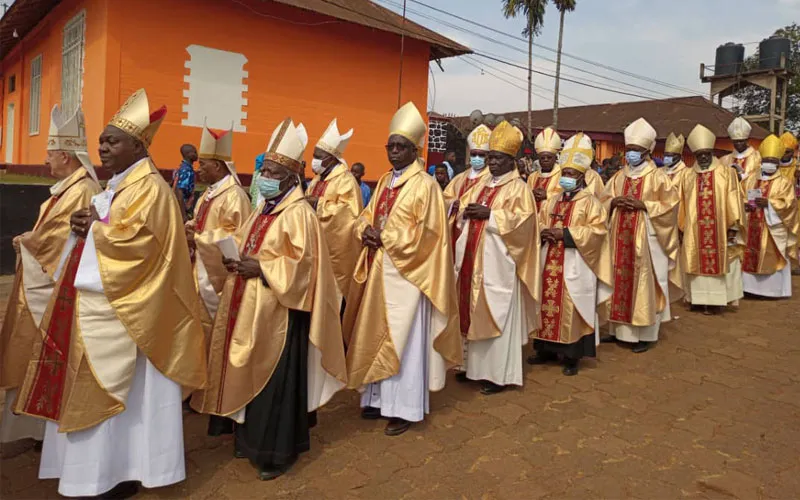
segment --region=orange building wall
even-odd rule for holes
[[[50,12],[38,26],[22,40],[15,50],[3,61],[2,72],[4,81],[3,116],[3,144],[0,150],[0,160],[5,161],[5,131],[7,103],[15,102],[15,138],[13,162],[21,164],[41,164],[44,160],[52,106],[61,102],[61,78],[63,30],[66,24],[81,11],[85,10],[83,97],[83,108],[89,140],[89,150],[95,162],[99,162],[96,150],[96,137],[100,134],[103,113],[101,97],[104,91],[103,71],[104,65],[106,0],[64,0]],[[42,74],[39,134],[29,135],[31,60],[42,54]],[[16,75],[16,91],[9,94],[7,83],[10,75]]]
[[[134,17],[126,2],[109,2],[109,38],[105,119],[109,118],[131,93],[142,86],[147,90],[152,106],[168,105],[168,113],[150,151],[160,168],[175,168],[180,163],[179,146],[185,142],[199,144],[201,128],[182,126],[185,82],[183,77],[190,72],[184,66],[189,57],[185,47],[194,44],[244,54],[248,60],[244,67],[247,72],[246,133],[234,133],[234,159],[240,172],[253,172],[255,156],[264,151],[272,131],[283,118],[291,116],[296,123],[303,122],[310,133],[306,159],[310,163],[314,145],[332,118],[337,117],[340,131],[355,127],[355,133],[345,154],[348,163],[361,162],[367,166],[366,179],[375,179],[389,167],[384,152],[390,119],[397,107],[398,70],[400,37],[395,35],[339,21],[317,14],[274,3],[249,0],[245,2],[260,13],[284,19],[288,22],[260,16],[237,3],[206,0],[138,0]],[[429,46],[406,38],[402,101],[412,100],[424,114],[427,100]],[[114,99],[114,53],[119,54],[116,106],[110,106]]]

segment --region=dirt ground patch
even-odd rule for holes
[[[231,440],[205,437],[206,418],[197,414],[185,417],[187,480],[173,487],[143,491],[137,498],[332,498],[336,499],[453,498],[509,499],[614,498],[670,499],[675,498],[797,498],[800,491],[800,463],[796,448],[800,435],[800,279],[794,277],[794,298],[786,301],[744,300],[739,309],[714,318],[692,313],[680,305],[674,309],[679,318],[663,326],[660,344],[648,353],[636,355],[622,346],[602,344],[596,360],[584,361],[578,377],[564,378],[558,366],[526,367],[525,387],[488,397],[480,395],[476,386],[458,384],[451,376],[444,391],[432,395],[430,418],[401,437],[384,437],[382,422],[360,420],[355,392],[343,392],[320,412],[320,425],[312,431],[312,448],[287,475],[271,483],[258,482],[255,471],[246,461],[234,460]],[[57,482],[37,480],[38,456],[32,450],[2,461],[2,498],[55,498]]]

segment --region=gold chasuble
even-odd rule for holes
[[[732,152],[720,158],[720,163],[727,167],[734,167],[739,171],[742,178],[753,175],[757,176],[760,174],[761,156],[759,152],[751,146],[742,153]]]
[[[232,174],[224,178],[219,186],[207,188],[201,197],[194,221],[196,250],[195,257],[195,275],[196,285],[206,307],[209,321],[213,321],[219,302],[219,297],[228,274],[222,262],[222,255],[215,242],[233,235],[247,219],[251,212],[250,198]]]
[[[663,169],[664,172],[668,177],[673,185],[677,188],[680,184],[682,179],[691,169],[681,160],[679,162],[671,167],[667,167]]]
[[[521,290],[527,336],[538,327],[539,278],[539,246],[530,243],[539,239],[539,233],[533,196],[515,169],[495,181],[490,176],[460,199],[459,224],[463,224],[460,237],[456,245],[456,264],[460,325],[461,334],[470,342],[500,337],[506,322],[515,280],[519,279],[522,285]],[[466,208],[472,202],[491,208],[491,220],[466,219],[463,215]],[[508,259],[508,264],[501,262],[504,253]]]
[[[656,325],[657,317],[669,306],[666,299],[667,293],[671,302],[679,299],[682,282],[677,265],[679,250],[679,241],[676,220],[679,200],[677,191],[672,185],[668,177],[656,167],[652,160],[648,160],[633,172],[628,165],[610,179],[601,200],[609,212],[612,199],[621,196],[630,196],[645,203],[646,211],[630,211],[618,208],[610,214],[610,241],[614,274],[613,289],[610,305],[609,321],[637,326]],[[658,275],[653,260],[670,267],[669,278]],[[669,284],[675,287],[671,294]]]
[[[332,169],[323,181],[320,175],[315,176],[307,188],[307,192],[318,198],[316,213],[325,236],[330,254],[330,262],[334,272],[340,297],[347,297],[353,274],[360,250],[360,242],[353,236],[355,224],[362,209],[361,191],[355,179],[349,172],[345,164],[341,163]]]
[[[606,302],[612,282],[612,273],[607,224],[607,213],[600,201],[586,188],[576,194],[566,193],[547,200],[538,216],[540,229],[567,229],[579,256],[569,255],[563,239],[556,245],[544,245],[542,256],[542,325],[535,335],[536,339],[564,344],[572,344],[579,341],[583,336],[594,334],[596,320],[594,312],[601,313],[601,323],[607,315],[600,309],[596,309],[596,302]],[[597,296],[593,286],[586,287],[587,283],[580,283],[581,275],[593,274],[597,280]]]
[[[361,251],[349,293],[343,323],[343,330],[347,345],[348,387],[357,388],[398,375],[404,346],[408,340],[410,317],[397,317],[396,310],[403,309],[416,293],[424,295],[432,304],[431,331],[432,340],[428,357],[429,389],[435,391],[443,389],[445,369],[462,363],[462,350],[458,324],[457,304],[451,245],[446,211],[441,190],[432,177],[426,173],[418,161],[405,168],[400,177],[392,184],[393,172],[385,173],[377,184],[374,195],[356,223],[354,230],[359,241],[365,228],[370,225],[380,232],[383,246],[374,252],[365,247]]]
[[[783,270],[788,264],[788,260],[798,260],[798,238],[800,234],[800,222],[798,218],[798,206],[793,186],[778,172],[768,176],[753,175],[742,181],[742,190],[745,201],[750,192],[757,189],[761,191],[761,197],[769,199],[769,209],[754,207],[744,215],[746,247],[743,262],[743,272],[758,275],[769,275]]]
[[[482,168],[476,170],[471,166],[466,170],[458,174],[449,182],[444,191],[444,197],[446,205],[449,208],[452,203],[458,200],[465,195],[470,190],[490,175],[484,159],[484,163]],[[481,124],[471,131],[467,138],[467,143],[470,153],[474,152],[486,154],[489,149],[489,142],[492,131],[485,125]],[[456,240],[458,235],[454,235],[453,244]],[[455,212],[449,215],[454,216]]]
[[[787,131],[780,136],[781,143],[784,145],[785,149],[784,153],[791,150],[792,155],[791,160],[787,163],[780,162],[779,171],[782,176],[793,185],[797,185],[797,180],[796,176],[798,171],[797,158],[796,154],[798,146],[798,140],[791,132]]]
[[[91,198],[102,189],[85,168],[80,168],[51,188],[51,197],[41,205],[38,219],[33,230],[21,235],[20,248],[15,275],[0,335],[0,388],[5,389],[19,387],[24,379],[35,341],[41,338],[39,326],[55,285],[55,273],[58,268],[62,251],[70,234],[70,217],[75,211],[89,206]],[[9,406],[12,401],[5,401]]]
[[[553,197],[561,193],[562,189],[559,185],[559,181],[561,173],[561,168],[559,164],[555,164],[551,171],[546,173],[539,171],[533,172],[528,178],[527,182],[528,188],[532,191],[536,189],[543,189],[546,191],[548,200]],[[537,210],[540,210],[543,202],[536,202]]]
[[[278,204],[263,202],[235,235],[240,254],[258,259],[266,284],[257,278],[246,280],[235,274],[229,274],[225,283],[209,346],[208,387],[193,394],[191,403],[193,408],[202,413],[231,417],[241,410],[267,386],[282,354],[286,340],[290,310],[310,312],[308,376],[309,412],[324,404],[346,384],[346,370],[339,319],[339,305],[336,299],[336,282],[328,256],[328,248],[317,217],[299,188],[295,186]]]

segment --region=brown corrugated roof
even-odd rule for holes
[[[727,137],[727,127],[736,115],[700,96],[580,106],[559,108],[559,129],[563,131],[582,131],[587,132],[621,134],[626,126],[642,116],[656,129],[659,139],[665,139],[670,132],[687,136],[696,124],[700,123],[707,127],[718,137]],[[552,109],[532,111],[533,129],[540,129],[552,124]],[[507,121],[518,118],[525,127],[527,124],[527,111],[522,111],[503,113]],[[769,135],[769,131],[754,123],[751,138],[762,139]],[[458,117],[453,122],[462,130],[469,128],[469,117]]]
[[[404,33],[409,37],[430,44],[430,60],[438,59],[471,53],[470,49],[407,19],[404,22],[401,16],[368,0],[273,0],[279,3],[329,16],[338,19],[367,27],[400,35]],[[61,0],[17,0],[0,21],[0,61],[4,58],[23,37],[32,30]],[[19,37],[13,36],[15,29]]]

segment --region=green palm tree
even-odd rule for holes
[[[528,105],[527,116],[528,140],[531,141],[532,125],[532,57],[533,37],[540,33],[543,23],[545,10],[548,0],[502,0],[503,6],[503,13],[506,18],[512,18],[520,16],[524,16],[527,21],[526,26],[522,33],[528,40]]]
[[[576,7],[576,0],[553,0],[555,5],[560,13],[560,22],[558,43],[557,56],[557,61],[555,85],[553,111],[553,127],[557,129],[558,125],[559,92],[560,86],[560,76],[564,21],[566,12],[574,11]]]

